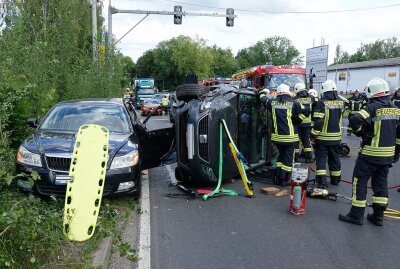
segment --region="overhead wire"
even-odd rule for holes
[[[388,8],[400,6],[400,3],[396,4],[386,5],[381,6],[362,8],[350,9],[336,10],[314,11],[283,11],[261,10],[239,9],[235,8],[235,11],[245,12],[252,13],[257,13],[278,14],[319,14],[336,13],[355,12],[371,10]],[[198,4],[183,2],[184,1],[168,0],[164,0],[164,1],[178,4],[194,6],[214,9],[225,10],[226,8],[219,7],[207,5]]]

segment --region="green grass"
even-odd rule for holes
[[[115,239],[115,243],[130,260],[137,260],[134,250],[121,240],[120,232],[116,229],[118,221],[127,220],[137,206],[136,201],[129,197],[124,197],[108,199],[103,199],[95,233],[91,239],[82,243],[70,242],[64,236],[62,230],[64,199],[60,198],[42,198],[20,192],[15,186],[0,185],[0,268],[91,268],[92,254],[98,247],[103,238],[112,235]]]

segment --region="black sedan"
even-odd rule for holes
[[[135,120],[134,115],[135,111],[130,110],[124,103],[122,99],[93,99],[89,100],[66,101],[56,104],[46,115],[39,125],[35,119],[30,119],[27,124],[36,129],[33,135],[26,139],[19,148],[17,159],[17,172],[28,174],[35,171],[41,176],[32,189],[27,178],[19,178],[17,182],[19,187],[26,191],[33,191],[43,195],[65,195],[66,185],[69,179],[68,175],[76,134],[80,126],[84,124],[96,124],[104,126],[109,130],[110,134],[107,169],[106,177],[103,194],[105,196],[121,193],[129,194],[138,198],[140,191],[140,182],[141,170],[157,166],[161,163],[161,157],[167,153],[173,138],[173,129],[161,129],[153,131],[148,131],[143,123]]]

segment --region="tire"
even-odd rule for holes
[[[209,88],[202,85],[196,84],[182,84],[184,85],[179,85],[176,90],[176,96],[178,100],[188,102],[193,99],[198,99],[209,92]]]
[[[178,167],[176,167],[175,170],[175,177],[177,181],[186,183],[190,183],[191,181],[189,176],[185,173],[184,172],[183,170]]]

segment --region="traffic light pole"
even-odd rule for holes
[[[144,20],[149,15],[167,15],[174,16],[174,24],[182,24],[182,16],[189,16],[212,17],[223,17],[227,18],[227,26],[232,27],[234,18],[237,18],[237,15],[234,15],[234,10],[228,7],[226,14],[212,13],[206,13],[186,12],[182,11],[182,6],[175,6],[173,12],[167,11],[160,11],[138,10],[131,10],[117,9],[111,6],[111,0],[109,0],[109,8],[108,21],[109,25],[108,30],[108,43],[109,47],[111,46],[112,36],[112,15],[119,13],[142,14],[147,15],[143,18],[118,40],[116,43],[120,42],[122,38],[123,38]]]

